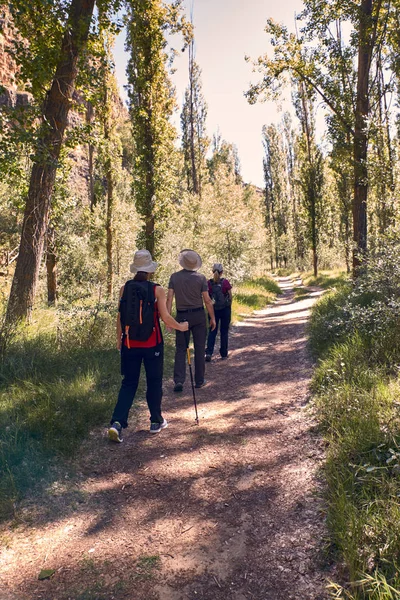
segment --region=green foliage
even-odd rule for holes
[[[400,353],[400,325],[398,306],[398,242],[394,242],[364,264],[364,273],[352,287],[348,284],[321,299],[313,312],[310,329],[312,347],[320,359],[313,381],[316,412],[329,445],[326,468],[326,474],[329,488],[327,500],[329,508],[328,520],[333,542],[344,559],[350,573],[351,589],[331,585],[333,598],[398,598],[400,594],[400,581],[398,563],[400,552],[400,513],[398,499],[400,492],[400,415],[398,399],[400,388],[398,369]]]
[[[235,182],[235,174],[222,164],[218,169],[215,184],[209,183],[203,186],[201,197],[185,193],[171,205],[170,226],[164,236],[162,260],[157,275],[162,283],[167,283],[171,273],[177,269],[177,257],[182,248],[195,248],[203,258],[203,273],[211,275],[212,263],[222,262],[226,276],[234,282],[265,272],[265,265],[267,257],[267,245],[262,198],[252,186],[243,187]]]
[[[339,288],[348,285],[349,281],[349,275],[342,270],[331,270],[329,271],[320,271],[317,277],[315,277],[312,275],[307,275],[303,276],[303,280],[306,286],[318,286],[326,290],[334,288]]]
[[[56,462],[62,456],[65,460],[75,455],[89,428],[107,422],[115,400],[120,379],[118,353],[114,350],[115,332],[115,308],[111,313],[108,307],[101,306],[96,310],[55,314],[50,310],[36,315],[37,324],[15,336],[0,367],[0,479],[0,514],[2,518],[13,512],[13,506],[28,491],[47,484],[49,477],[57,476]]]
[[[232,307],[232,318],[234,322],[240,320],[245,316],[249,315],[255,310],[259,310],[264,308],[269,304],[273,302],[277,295],[281,293],[281,289],[274,281],[266,277],[260,277],[241,282],[234,287],[234,291]]]
[[[129,0],[127,47],[131,53],[127,71],[129,84],[130,112],[132,123],[134,154],[133,177],[133,188],[137,209],[144,222],[142,234],[138,242],[139,247],[144,246],[156,256],[159,252],[159,243],[165,231],[167,217],[169,213],[169,202],[173,186],[170,159],[174,152],[174,142],[176,138],[176,131],[169,120],[175,108],[175,96],[168,72],[170,58],[165,37],[167,31],[173,32],[185,26],[180,15],[180,1],[173,4],[173,12],[159,0]]]
[[[187,188],[189,192],[201,194],[202,184],[205,174],[206,154],[208,149],[209,143],[206,133],[207,106],[202,92],[201,75],[201,70],[193,58],[193,43],[190,48],[189,67],[190,71],[189,80],[189,84],[185,92],[185,97],[182,109],[181,118],[182,140],[182,148],[184,156],[184,165],[187,181]]]

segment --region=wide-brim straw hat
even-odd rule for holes
[[[178,259],[179,263],[184,269],[189,270],[195,271],[199,269],[202,265],[202,259],[198,253],[190,249],[185,249],[180,252]]]
[[[133,274],[139,272],[137,271],[149,273],[154,273],[158,266],[158,263],[153,261],[150,252],[147,250],[138,250],[134,255],[134,259],[132,264],[130,266],[130,270]]]
[[[223,267],[221,263],[214,263],[212,270],[213,272],[218,271],[220,273],[224,272],[223,271]]]

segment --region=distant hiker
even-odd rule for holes
[[[159,319],[160,315],[166,325],[183,333],[188,330],[188,324],[175,321],[167,311],[165,290],[160,286],[149,281],[150,277],[155,271],[158,265],[147,250],[138,250],[130,267],[131,272],[136,274],[133,280],[127,281],[120,291],[120,301],[117,322],[117,349],[121,351],[121,372],[124,377],[120,389],[117,403],[114,410],[108,432],[109,439],[116,442],[122,442],[122,429],[128,427],[128,415],[137,390],[142,362],[145,368],[147,384],[146,398],[150,414],[150,433],[157,433],[166,428],[168,424],[161,411],[163,367],[164,344]]]
[[[209,314],[211,330],[216,326],[213,306],[208,291],[207,281],[204,275],[197,272],[202,264],[201,258],[197,252],[189,249],[183,249],[179,255],[178,260],[183,269],[171,275],[168,286],[167,309],[171,313],[174,294],[176,302],[176,321],[188,321],[190,330],[193,336],[195,360],[195,388],[201,388],[205,383],[205,348],[207,333],[206,317],[204,311],[203,300]],[[176,346],[174,372],[174,392],[181,392],[186,378],[186,350],[187,346],[184,334],[177,330],[176,335]]]
[[[221,277],[223,270],[222,264],[216,262],[213,266],[214,277],[208,281],[208,291],[214,307],[216,323],[216,328],[211,328],[208,335],[205,361],[210,362],[214,349],[219,323],[220,325],[220,354],[222,359],[226,359],[228,355],[228,335],[231,318],[232,287],[228,279]]]

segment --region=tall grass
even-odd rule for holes
[[[54,311],[44,311],[35,325],[20,333],[10,346],[0,365],[0,473],[0,517],[8,516],[14,512],[17,501],[28,491],[41,485],[60,459],[65,460],[75,456],[81,442],[88,434],[91,427],[107,422],[120,382],[118,352],[113,348],[115,335],[111,335],[111,316],[103,312],[98,322],[87,319],[88,334],[91,340],[81,337],[78,344],[79,324],[69,333],[64,330],[60,340],[60,330],[54,319]],[[93,327],[99,327],[102,333],[95,334]]]
[[[372,264],[367,278],[359,281],[355,287],[345,286],[321,299],[314,309],[310,326],[310,340],[312,349],[319,361],[313,380],[316,412],[328,443],[326,474],[328,485],[328,521],[332,538],[332,546],[344,561],[349,574],[347,585],[331,585],[331,593],[334,598],[389,600],[400,597],[400,501],[400,381],[398,377],[398,366],[400,358],[400,323],[396,301],[377,280],[380,276],[378,272],[374,281]]]
[[[259,310],[273,302],[277,295],[281,293],[281,290],[276,282],[266,277],[260,277],[260,278],[244,281],[235,286],[233,290],[232,315],[232,320],[235,322],[249,315],[255,310]]]
[[[317,278],[311,272],[303,274],[302,277],[305,286],[318,286],[324,289],[340,288],[348,283],[349,279],[349,275],[344,270],[340,269],[334,269],[336,270],[324,271],[325,270],[319,271]]]

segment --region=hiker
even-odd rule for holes
[[[183,336],[188,329],[188,323],[179,323],[167,312],[165,291],[161,286],[148,281],[159,265],[152,260],[150,252],[146,250],[140,250],[135,253],[130,269],[136,275],[120,289],[120,301],[117,322],[117,349],[121,351],[121,372],[124,376],[108,432],[109,439],[116,442],[122,442],[122,429],[128,427],[128,415],[137,390],[142,361],[145,367],[147,386],[146,397],[150,415],[150,433],[157,433],[168,426],[167,420],[163,418],[161,410],[164,344],[159,320],[160,316],[167,326],[179,330]]]
[[[208,336],[205,357],[206,362],[211,362],[215,344],[219,323],[220,325],[220,353],[221,359],[227,359],[228,355],[228,337],[229,327],[231,320],[232,287],[228,279],[221,277],[223,270],[223,265],[216,262],[213,266],[213,278],[208,281],[208,291],[213,303],[215,315],[216,325],[214,329],[210,328]]]
[[[180,252],[178,260],[183,269],[172,274],[168,285],[167,308],[171,314],[174,295],[176,303],[176,321],[188,321],[193,338],[195,359],[195,388],[202,388],[206,382],[204,378],[205,372],[205,348],[207,332],[206,320],[203,303],[204,302],[210,318],[210,328],[214,329],[216,325],[213,306],[208,291],[207,281],[204,275],[197,272],[202,264],[201,258],[197,252],[186,248]],[[176,330],[176,346],[174,370],[174,392],[181,392],[186,378],[186,355],[187,343],[184,334]]]

